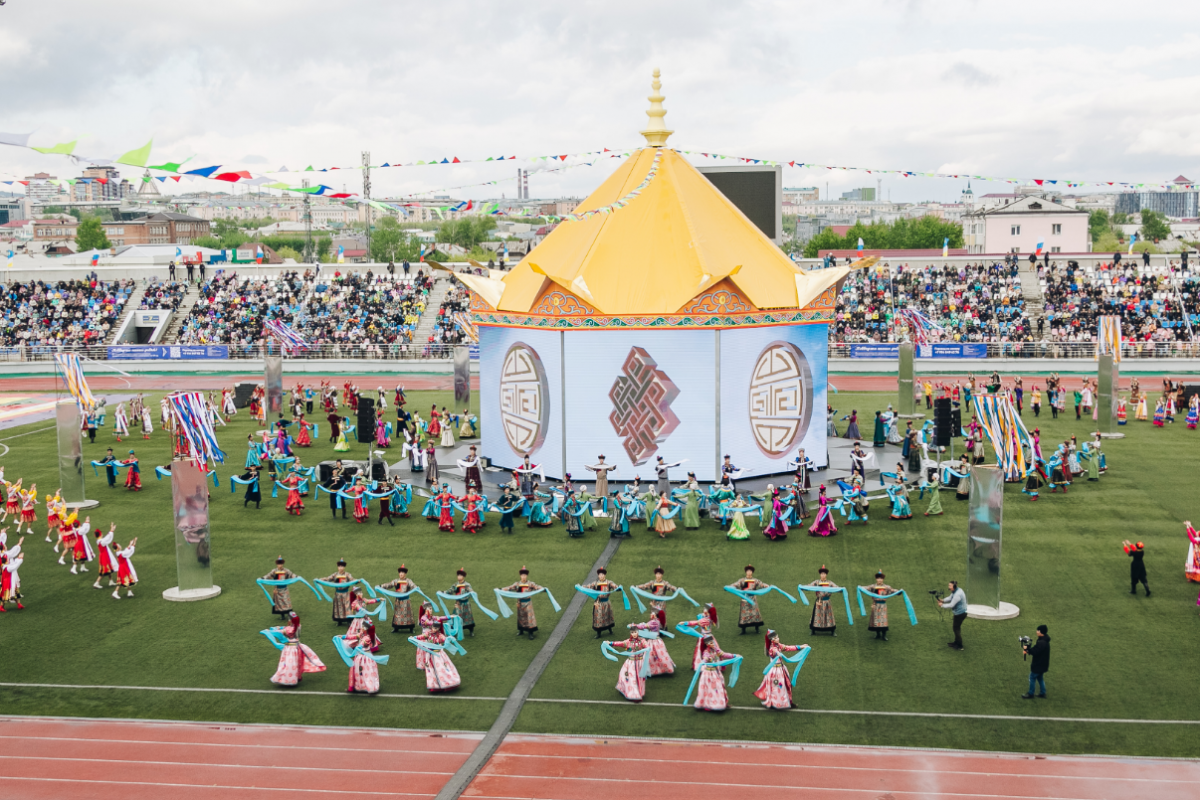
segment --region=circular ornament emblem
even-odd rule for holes
[[[500,379],[500,401],[501,423],[509,445],[518,456],[537,451],[544,442],[548,418],[550,397],[546,375],[540,358],[534,349],[521,342],[516,342],[508,350],[504,358]]]
[[[777,458],[788,453],[797,442],[802,441],[807,431],[812,413],[813,391],[811,371],[806,358],[799,348],[790,343],[777,340],[767,345],[758,356],[751,374],[748,406],[750,423],[756,444],[761,452],[768,457]]]

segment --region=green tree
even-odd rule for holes
[[[300,252],[290,247],[285,246],[277,248],[272,247],[280,258],[285,259],[290,258],[298,262],[301,262],[302,257]]]
[[[108,249],[112,246],[106,235],[99,218],[91,215],[83,219],[78,227],[75,241],[79,252],[95,249]]]
[[[1120,225],[1129,224],[1129,215],[1124,212],[1115,212],[1112,216],[1112,221],[1113,225]]]
[[[948,238],[950,248],[961,248],[964,244],[961,224],[944,221],[931,215],[914,220],[902,218],[891,223],[876,222],[866,226],[860,222],[849,228],[845,236],[839,236],[829,227],[809,241],[804,248],[804,258],[815,258],[821,250],[838,250],[855,249],[859,238],[863,239],[865,249],[940,249]]]
[[[496,227],[496,221],[490,216],[476,216],[443,222],[438,231],[437,241],[457,245],[469,250],[488,240],[488,233]]]
[[[1098,242],[1103,238],[1105,234],[1111,232],[1112,228],[1112,221],[1107,210],[1103,209],[1098,209],[1090,212],[1088,223],[1090,237],[1094,243]]]
[[[1143,239],[1156,242],[1170,238],[1170,227],[1164,214],[1151,210],[1142,210],[1141,215],[1142,220],[1141,235]]]

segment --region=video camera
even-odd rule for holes
[[[1032,638],[1028,636],[1019,636],[1018,639],[1021,644],[1023,652],[1023,661],[1027,660],[1028,650],[1032,643]]]

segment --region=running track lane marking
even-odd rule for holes
[[[238,786],[207,784],[193,784],[110,781],[95,779],[82,780],[61,778],[26,777],[22,778],[4,778],[7,785],[20,781],[28,781],[93,785],[97,784],[179,788],[188,789],[251,790],[259,792],[274,791],[297,793],[327,794],[336,797],[343,798],[347,796],[347,790],[310,789],[289,787],[253,786]],[[428,797],[427,794],[406,793],[394,791],[378,792],[355,788],[352,793],[356,796],[371,796],[390,797],[401,796]]]
[[[886,717],[940,718],[992,721],[1034,721],[1109,724],[1184,725],[1200,725],[1200,720],[1184,720],[1097,718],[1009,715],[986,715],[951,713],[857,710],[832,710],[795,708],[786,713]],[[330,696],[346,697],[346,692],[303,691],[287,692],[282,690],[190,687],[151,687],[108,685],[79,685],[0,682],[0,687],[13,688],[40,688],[74,690],[94,690],[101,689],[135,691],[231,693],[266,694],[277,697]],[[678,703],[642,702],[633,705],[628,701],[573,699],[536,698],[525,697],[521,702],[543,703],[681,708],[689,707]],[[381,693],[372,696],[381,698],[489,701],[510,703],[514,697],[476,697],[446,694],[397,694]],[[768,711],[760,706],[732,706],[728,709],[739,711]],[[543,650],[555,640],[553,631]],[[546,665],[542,664],[537,677]]]
[[[437,794],[436,800],[457,800],[487,764],[513,726],[523,706],[543,672],[573,627],[585,604],[585,595],[576,592],[545,643],[536,655],[508,698],[490,729],[463,764]],[[586,582],[598,568],[607,566],[621,543],[622,538],[611,538],[585,578]]]
[[[224,769],[239,769],[305,771],[327,773],[331,769],[324,767],[306,767],[289,764],[283,765],[267,765],[224,763],[147,760],[134,760],[114,758],[89,758],[54,756],[14,756],[0,755],[0,760],[68,762],[79,763],[128,763],[153,766],[190,767],[194,766],[217,767]],[[372,775],[428,775],[435,776],[452,774],[444,771],[390,770],[372,766]],[[97,741],[88,738],[87,742]],[[175,746],[180,743],[167,743]],[[285,747],[279,749],[291,749]]]

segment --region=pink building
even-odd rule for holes
[[[1037,252],[1040,243],[1045,253],[1084,253],[1089,252],[1088,211],[1071,208],[1042,197],[1027,196],[996,208],[977,211],[963,216],[964,241],[970,254],[991,254],[998,255],[1015,252],[1024,255]]]

